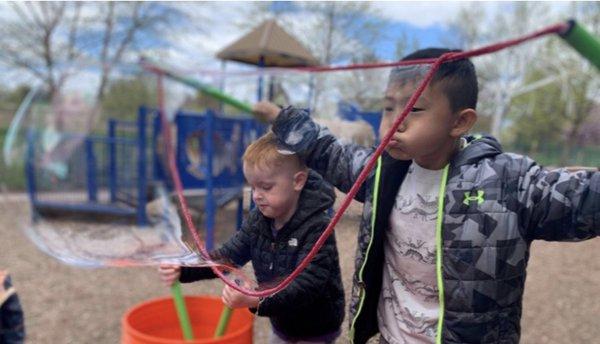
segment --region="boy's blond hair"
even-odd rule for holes
[[[305,165],[299,157],[295,154],[283,154],[278,151],[277,139],[273,132],[269,131],[248,146],[242,158],[244,165],[253,168],[276,168],[285,165],[292,167],[294,171],[298,171],[306,169]]]

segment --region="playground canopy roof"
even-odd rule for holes
[[[217,55],[218,59],[229,60],[256,65],[261,65],[261,56],[263,60],[262,66],[269,67],[288,67],[311,66],[319,65],[319,61],[296,39],[277,24],[275,20],[267,20],[247,34],[223,49]]]

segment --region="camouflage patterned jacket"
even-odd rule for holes
[[[563,170],[545,171],[528,157],[502,152],[499,143],[491,137],[470,137],[444,170],[439,208],[436,234],[437,260],[436,267],[440,297],[440,317],[437,330],[436,343],[518,343],[520,335],[520,321],[527,262],[531,240],[575,241],[588,239],[600,235],[600,173],[584,172],[570,174]],[[382,281],[384,231],[389,229],[389,218],[395,197],[411,162],[396,160],[384,153],[355,197],[364,204],[358,239],[350,312],[350,340],[354,343],[364,343],[378,331],[376,312]],[[304,157],[308,165],[343,192],[349,191],[374,150],[354,145],[341,144],[328,130],[314,123],[305,111],[287,107],[279,115],[272,128],[282,145]]]

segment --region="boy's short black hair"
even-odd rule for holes
[[[449,101],[452,112],[468,108],[476,109],[478,94],[478,83],[475,68],[471,61],[467,58],[443,63],[436,72],[431,82],[432,85],[438,83]],[[437,58],[446,53],[453,52],[459,52],[462,50],[454,50],[443,48],[426,48],[414,52],[402,58],[402,61],[421,59]]]

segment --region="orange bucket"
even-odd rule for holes
[[[128,310],[122,319],[122,332],[121,343],[126,344],[241,344],[251,344],[253,339],[253,314],[246,309],[237,309],[233,311],[225,334],[218,338],[212,338],[223,308],[223,304],[219,298],[202,296],[186,296],[185,300],[193,330],[195,341],[184,341],[173,299],[169,297],[155,299],[139,304]]]

